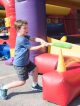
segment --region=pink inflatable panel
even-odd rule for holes
[[[35,63],[38,68],[38,72],[40,73],[44,73],[43,74],[54,70],[56,66],[57,62],[58,56],[47,53],[46,53],[39,55],[35,57]]]
[[[71,65],[67,68],[67,71],[63,73],[59,73],[55,70],[52,71],[54,72],[49,72],[43,75],[43,99],[44,99],[53,103],[57,104],[61,106],[67,106],[76,96],[80,95],[80,63],[76,63]],[[48,68],[46,64],[46,69]]]

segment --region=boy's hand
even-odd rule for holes
[[[40,43],[43,44],[45,44],[47,42],[43,40],[42,39]]]
[[[42,39],[40,43],[44,45],[48,43],[47,41],[46,43],[46,41]]]
[[[49,47],[49,43],[45,42],[43,42],[42,45],[47,47],[48,45]]]

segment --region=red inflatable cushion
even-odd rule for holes
[[[44,99],[53,103],[55,103],[61,106],[67,106],[76,96],[80,95],[80,63],[76,63],[68,67],[68,71],[64,72],[65,73],[60,73],[56,71],[50,72],[43,75],[43,82],[42,80],[43,84],[43,97]]]
[[[53,55],[48,53],[43,53],[45,54],[42,54],[38,56],[35,57],[35,63],[38,69],[38,72],[43,74],[54,70],[56,66],[58,58],[58,56],[57,55]]]

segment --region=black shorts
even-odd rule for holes
[[[30,77],[28,75],[30,71],[31,73],[32,69],[33,71],[36,66],[35,64],[30,61],[28,65],[24,66],[18,66],[14,65],[14,69],[18,72],[17,73],[19,80],[24,81],[28,79]]]

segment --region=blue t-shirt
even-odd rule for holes
[[[30,45],[29,40],[30,36],[17,36],[16,40],[15,53],[14,58],[13,65],[20,66],[24,66],[28,64],[29,62],[29,58],[30,50],[29,52]]]

